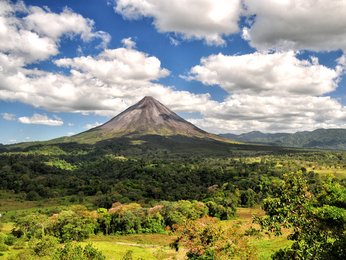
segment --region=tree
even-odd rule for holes
[[[265,229],[275,233],[277,235],[282,235],[281,227],[293,228],[293,232],[287,238],[294,241],[291,248],[281,250],[274,254],[273,259],[346,259],[346,239],[345,234],[346,220],[345,199],[346,189],[335,180],[329,179],[321,183],[319,188],[314,187],[315,193],[312,192],[312,187],[308,185],[309,181],[306,174],[301,172],[285,174],[280,188],[275,196],[269,198],[264,201],[263,207],[266,213],[266,217],[258,218],[255,220]]]
[[[96,220],[90,217],[81,215],[71,210],[63,211],[56,216],[51,219],[51,224],[49,228],[49,232],[60,239],[61,242],[70,241],[81,241],[88,238],[90,234],[94,233],[96,226]]]
[[[218,224],[216,218],[205,217],[196,221],[186,221],[184,225],[180,226],[176,231],[178,237],[172,245],[177,250],[181,247],[187,250],[186,256],[190,259],[210,260],[219,259],[232,259],[236,258],[245,259],[254,259],[253,250],[247,243],[247,241],[244,236],[241,236],[239,231],[234,228],[225,228],[219,225]]]
[[[46,231],[47,222],[47,218],[45,215],[35,214],[31,214],[17,219],[14,226],[12,233],[18,237],[23,236],[30,239],[31,238],[40,238],[44,236]]]
[[[53,254],[57,247],[58,242],[57,238],[50,236],[46,236],[39,239],[35,239],[31,240],[29,244],[31,249],[33,250],[34,254],[40,257],[49,256]]]

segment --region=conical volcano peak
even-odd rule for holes
[[[188,135],[199,134],[205,133],[204,131],[199,129],[176,114],[157,100],[150,96],[146,96],[140,101],[106,123],[97,129],[113,133],[126,134],[150,134],[171,135],[175,134]]]
[[[152,101],[157,102],[158,102],[156,99],[151,96],[146,96],[139,102],[154,102]]]
[[[150,108],[150,106],[166,107],[157,100],[151,96],[146,96],[142,99],[136,104],[132,107],[138,108],[142,108],[140,109],[146,108]]]
[[[104,124],[100,126],[78,135],[78,139],[91,139],[95,140],[97,137],[99,140],[125,136],[129,137],[132,136],[138,136],[153,135],[168,136],[179,135],[191,137],[195,137],[213,139],[221,139],[218,137],[208,133],[200,129],[189,122],[183,119],[153,97],[149,96],[146,96],[138,102]]]

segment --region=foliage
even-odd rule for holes
[[[7,251],[8,249],[8,247],[6,243],[6,238],[7,238],[6,234],[0,232],[0,252],[3,251]]]
[[[263,144],[283,146],[307,148],[308,147],[312,148],[335,149],[346,150],[346,138],[345,140],[346,133],[346,129],[318,129],[311,132],[307,131],[292,133],[273,133],[275,134],[267,133],[263,133],[255,131],[238,135],[228,134],[222,134],[221,136],[237,141],[242,142],[260,143]]]
[[[30,241],[30,248],[33,252],[35,256],[36,255],[40,257],[49,256],[51,256],[57,248],[58,242],[57,238],[50,236],[45,236],[40,239],[34,239]]]
[[[83,248],[82,246],[73,244],[71,243],[66,243],[63,248],[57,250],[53,257],[53,259],[58,260],[69,260],[73,259],[84,260],[104,260],[105,258],[99,250],[95,248],[90,244],[87,245]]]
[[[17,219],[15,223],[14,228],[11,233],[18,237],[24,236],[26,238],[39,238],[43,237],[45,233],[45,229],[48,224],[47,223],[47,218],[45,215],[37,214],[30,214],[23,217]]]
[[[253,259],[254,257],[252,248],[248,245],[246,240],[233,228],[223,228],[217,224],[215,219],[208,217],[195,221],[188,221],[177,229],[178,238],[176,240],[172,245],[177,251],[181,246],[188,251],[186,255],[189,259],[231,259],[236,258]]]
[[[122,260],[132,260],[133,258],[133,251],[132,250],[128,250],[125,254],[121,259]]]
[[[277,167],[269,161],[253,162],[235,158],[209,158],[189,157],[185,158],[170,156],[165,158],[143,159],[129,158],[125,160],[108,154],[102,155],[107,151],[90,151],[86,153],[82,153],[71,145],[66,145],[58,149],[64,149],[65,153],[49,154],[40,154],[24,152],[18,152],[0,153],[0,189],[13,191],[17,194],[22,193],[27,200],[33,200],[81,194],[85,196],[95,196],[95,203],[97,207],[109,208],[114,201],[125,203],[133,201],[168,200],[166,201],[193,200],[205,201],[209,199],[221,205],[228,203],[223,198],[243,196],[240,204],[246,206],[258,202],[266,196],[268,191],[268,185],[273,178],[280,177],[284,170]],[[210,187],[218,187],[219,191],[211,192]],[[232,201],[231,212],[238,202]],[[250,188],[255,193],[249,194]],[[48,162],[57,162],[60,164],[53,164]],[[72,168],[65,165],[75,165]],[[224,189],[226,183],[227,190]]]
[[[86,211],[81,212],[77,212],[72,210],[63,211],[56,216],[51,217],[51,224],[49,228],[49,233],[59,238],[61,242],[71,241],[75,240],[76,241],[81,241],[88,238],[94,232],[96,228],[96,220],[90,216]]]
[[[206,199],[208,202],[207,201],[207,206],[209,210],[209,215],[212,216],[217,217],[222,220],[226,220],[229,219],[235,215],[237,204],[238,206],[239,196],[239,190],[234,188],[234,185],[233,185],[229,183],[225,183],[220,189],[217,189],[212,192],[212,196]]]
[[[206,205],[202,202],[196,201],[192,201],[192,202],[184,200],[179,200],[181,201],[171,202],[164,202],[163,204],[162,213],[166,223],[168,226],[172,227],[177,224],[181,224],[185,221],[189,219],[190,220],[195,220],[207,215],[208,211],[208,209]]]
[[[307,175],[301,172],[285,174],[282,184],[275,197],[272,197],[265,200],[263,205],[267,215],[256,220],[264,228],[280,236],[282,227],[293,228],[293,232],[288,238],[294,242],[290,249],[281,250],[273,256],[276,259],[300,258],[307,259],[319,259],[346,258],[346,241],[345,237],[346,231],[346,214],[344,196],[338,196],[345,193],[346,189],[334,180],[330,179],[317,185],[319,187],[313,187]]]

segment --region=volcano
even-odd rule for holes
[[[130,107],[106,123],[94,129],[95,130],[111,133],[118,135],[148,134],[167,135],[174,135],[197,136],[203,137],[208,134],[182,118],[152,97],[146,96],[136,104]]]
[[[227,140],[215,135],[202,130],[179,116],[157,100],[150,96],[146,96],[141,100],[121,113],[102,125],[79,134],[72,137],[70,137],[76,141],[89,142],[95,142],[107,139],[123,137],[135,137],[151,135],[164,136],[179,136],[199,138],[204,138],[227,142]]]

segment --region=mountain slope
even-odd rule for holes
[[[286,133],[281,133],[269,134],[263,133],[256,131],[238,135],[232,134],[224,134],[220,135],[220,136],[241,142],[255,143],[271,145],[291,147],[306,148],[312,148],[335,149],[346,150],[346,129],[318,129],[313,131],[309,131],[297,132],[292,134]]]
[[[64,138],[65,141],[73,141],[87,143],[93,143],[109,139],[123,137],[136,137],[148,135],[173,136],[177,136],[178,135],[187,137],[212,139],[218,141],[229,142],[227,139],[205,132],[179,116],[158,101],[152,97],[146,96],[141,100],[104,124],[74,136],[68,138]]]
[[[207,133],[188,122],[170,110],[158,101],[151,97],[146,96],[140,101],[101,126],[98,127],[94,130],[99,130],[108,132],[124,134],[170,134],[168,135],[179,134],[189,136],[205,136]]]

